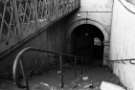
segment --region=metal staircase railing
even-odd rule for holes
[[[60,73],[61,79],[61,88],[65,87],[64,86],[64,82],[63,77],[64,79],[63,68],[63,56],[73,57],[74,59],[74,63],[76,66],[77,58],[81,58],[82,60],[82,56],[76,56],[71,54],[58,52],[46,50],[39,49],[30,47],[28,47],[23,49],[17,54],[17,55],[13,63],[13,67],[12,70],[14,71],[12,71],[14,82],[15,80],[16,85],[20,88],[26,88],[26,90],[30,90],[28,78],[25,73],[22,61],[22,58],[21,58],[23,54],[29,51],[33,51],[43,53],[49,53],[59,57],[59,61],[61,74]],[[20,72],[21,71],[22,76],[23,80],[23,84],[21,83],[20,82],[18,78],[17,79],[18,75],[18,71]],[[20,70],[17,69],[19,69],[20,66]],[[76,75],[76,70],[75,73]]]
[[[56,21],[72,12],[80,7],[80,0],[0,0],[0,46],[3,48],[0,48],[0,52],[4,51],[4,50],[9,48],[10,46],[14,45],[18,42],[24,39],[30,35],[38,31],[40,31],[40,29],[50,24],[51,23]]]
[[[7,36],[11,34],[11,32],[16,34],[19,35],[23,35],[23,32],[27,30],[30,30],[32,25],[33,25],[35,29],[40,28],[45,22],[48,23],[49,21],[53,21],[53,20],[63,16],[69,13],[78,8],[79,8],[80,4],[80,0],[0,0],[0,40],[5,38],[4,37],[4,36],[6,37],[9,39],[11,39],[7,37]]]

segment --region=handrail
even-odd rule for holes
[[[64,86],[63,75],[63,70],[62,63],[63,65],[62,56],[67,56],[76,58],[74,59],[75,61],[75,65],[76,63],[77,57],[82,57],[80,56],[76,56],[71,54],[58,52],[54,51],[44,50],[31,47],[27,47],[23,49],[17,54],[17,57],[16,55],[15,59],[13,63],[13,69],[12,67],[13,72],[12,70],[13,78],[17,86],[21,88],[26,88],[26,90],[30,90],[29,87],[28,78],[27,78],[23,69],[23,64],[22,63],[21,56],[25,53],[29,51],[35,51],[40,52],[47,53],[56,54],[54,55],[59,56],[60,62],[61,76],[61,88],[65,87]],[[20,66],[23,76],[24,80],[26,85],[22,85],[18,82],[17,77],[17,68],[19,63],[20,65]]]
[[[126,62],[129,62],[131,64],[135,64],[135,58],[128,58],[124,59],[111,59],[108,61],[116,63],[121,63],[126,64]]]

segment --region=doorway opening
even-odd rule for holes
[[[103,52],[104,46],[104,36],[100,29],[97,27],[93,25],[89,24],[84,24],[82,25],[81,25],[75,28],[72,33],[71,36],[71,42],[72,50],[72,54],[80,56],[83,56],[83,63],[85,60],[85,64],[92,65],[90,66],[95,65],[102,65],[103,59],[103,54],[104,50]]]

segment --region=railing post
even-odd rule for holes
[[[81,76],[82,76],[84,71],[83,68],[84,60],[83,62],[84,57],[82,55],[81,58]]]
[[[77,64],[76,66],[77,62],[77,56],[74,56],[74,69],[75,77],[77,77],[77,66],[76,68]]]
[[[26,90],[30,90],[29,87],[28,79],[27,78],[25,74],[23,65],[22,60],[21,58],[19,62],[23,76],[24,80],[26,84]]]
[[[64,81],[63,77],[64,79],[63,69],[63,65],[62,56],[59,56],[60,63],[60,67],[61,75],[60,73],[61,77],[60,76],[61,80],[61,88],[64,88]]]

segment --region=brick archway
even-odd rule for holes
[[[106,42],[107,40],[108,42],[109,38],[108,32],[107,32],[105,27],[103,27],[105,26],[100,23],[96,21],[89,19],[84,18],[79,20],[78,20],[71,23],[70,26],[70,27],[67,34],[67,38],[70,39],[71,38],[71,34],[74,30],[75,28],[83,24],[89,24],[95,26],[100,29],[103,34],[105,38],[104,38]]]
[[[102,33],[104,37],[104,42],[105,42],[109,43],[108,42],[110,38],[109,37],[109,31],[108,33],[104,25],[101,23],[97,21],[89,19],[83,18],[72,22],[71,21],[70,28],[68,29],[67,36],[68,43],[67,46],[67,50],[70,54],[72,52],[71,43],[71,37],[72,33],[76,27],[77,27],[84,24],[89,24],[94,26],[98,28],[99,28],[99,29]],[[107,63],[108,58],[109,60],[109,48],[108,44],[106,44],[108,45],[104,47],[104,51],[103,54],[104,52],[103,57],[103,64],[106,65]]]

